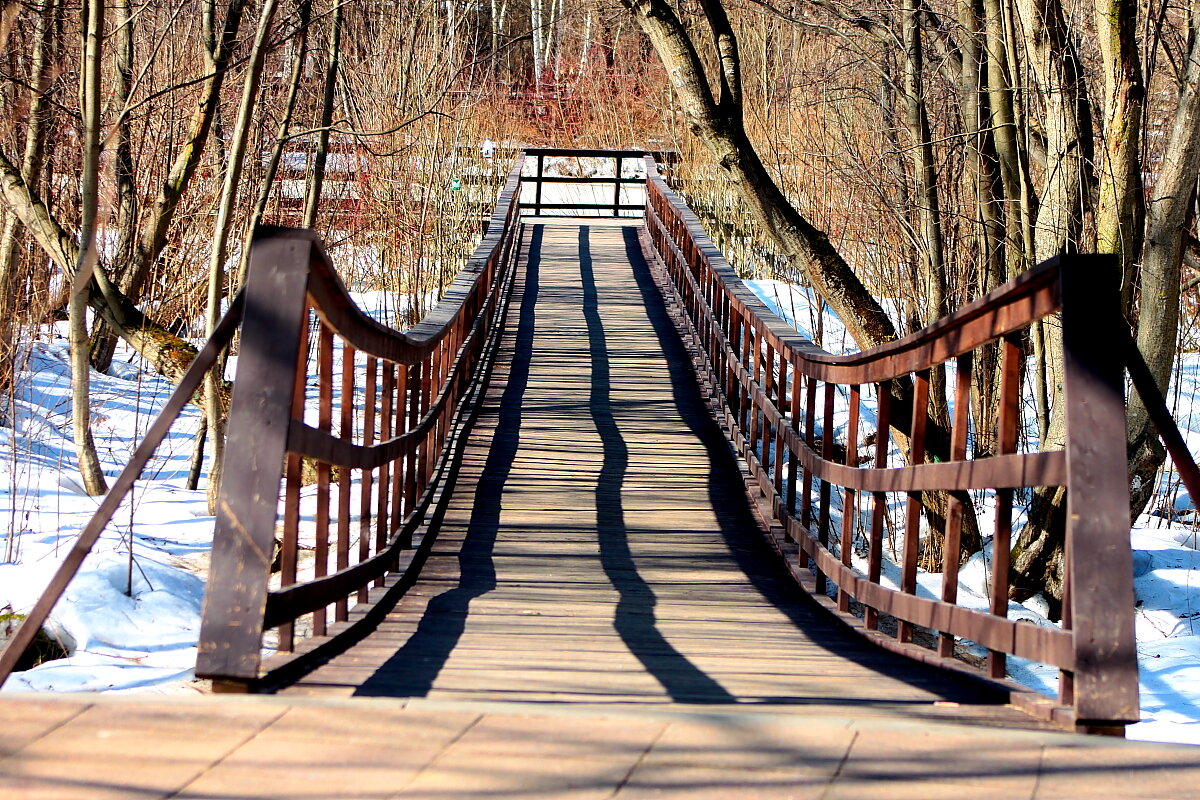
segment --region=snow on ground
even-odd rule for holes
[[[1142,722],[1127,727],[1128,739],[1200,744],[1200,516],[1186,491],[1168,474],[1163,487],[1172,501],[1139,517],[1131,531]],[[766,305],[812,339],[819,327],[823,335],[819,343],[830,352],[842,353],[854,348],[838,318],[826,309],[823,316],[810,292],[783,282],[763,280],[746,282]],[[1195,398],[1200,397],[1200,355],[1185,355],[1173,387],[1176,418],[1193,454],[1200,452],[1200,426]],[[991,569],[991,541],[961,569],[959,603],[965,606],[987,611]],[[1011,657],[1008,674],[1016,681],[1048,695],[1057,694],[1058,670]],[[1047,619],[1045,602],[1039,595],[1024,604],[1009,603],[1009,617],[1040,625],[1055,625]],[[931,599],[940,597],[941,575],[921,571],[918,577],[918,593]],[[899,567],[885,560],[883,582],[895,588],[899,583]],[[838,396],[834,416],[839,428],[846,424],[848,409],[845,396]],[[994,522],[987,502],[980,505],[980,528],[987,532]],[[855,556],[856,566],[865,570],[865,560]],[[1013,523],[1019,524],[1019,509]]]
[[[171,692],[198,690],[193,674],[213,522],[207,511],[204,472],[196,491],[185,488],[201,412],[188,405],[58,605],[47,626],[72,655],[11,676],[2,691],[64,691],[129,690]],[[95,512],[99,500],[84,494],[71,439],[70,378],[64,327],[49,332],[50,339],[29,345],[11,414],[0,420],[0,635],[7,613],[25,614],[40,595],[77,535]],[[137,358],[122,345],[108,374],[92,373],[92,412],[97,450],[110,485],[173,390],[169,382],[140,368]],[[405,309],[392,292],[356,292],[355,301],[382,322],[391,324]],[[311,518],[315,501],[311,488],[303,499],[302,512]],[[231,358],[227,374],[232,375],[237,361]]]
[[[144,688],[187,689],[194,665],[206,561],[211,542],[212,518],[207,516],[204,492],[185,489],[189,459],[200,414],[193,406],[185,412],[100,541],[54,613],[50,627],[72,654],[11,677],[4,691],[79,691]],[[11,414],[0,429],[0,537],[0,606],[22,614],[33,604],[99,502],[82,491],[71,439],[69,376],[66,340],[59,329],[50,341],[30,345]],[[166,380],[141,372],[127,351],[120,351],[108,375],[92,374],[94,434],[103,468],[111,484],[173,388]]]
[[[203,490],[188,491],[185,483],[199,411],[188,407],[56,609],[50,626],[72,654],[11,677],[3,691],[197,691],[192,675],[212,526]],[[0,610],[28,611],[98,502],[83,493],[70,438],[69,372],[65,337],[59,329],[50,340],[31,343],[11,414],[0,422]],[[1140,518],[1132,531],[1143,722],[1129,728],[1130,738],[1200,743],[1200,532],[1192,499],[1173,485],[1170,507]],[[115,477],[171,391],[169,383],[140,369],[131,353],[121,350],[108,375],[92,374],[96,444],[107,476]],[[775,281],[753,281],[749,285],[775,311],[835,353],[853,347],[839,321],[799,288]],[[1193,421],[1191,400],[1200,388],[1200,357],[1188,356],[1178,377],[1179,417],[1193,452],[1200,450],[1200,420]],[[964,566],[961,575],[961,603],[975,608],[987,608],[990,552],[987,548]],[[1056,691],[1056,670],[1012,659],[1010,675],[1024,684],[1049,694]],[[1036,597],[1025,605],[1010,604],[1010,616],[1050,626]],[[918,591],[932,598],[939,595],[941,575],[921,573]],[[359,303],[381,310],[394,305],[394,298],[380,293],[358,296]],[[837,425],[845,425],[846,399],[838,397]],[[888,564],[883,580],[897,584],[898,571]],[[984,531],[990,524],[985,504],[980,519]]]

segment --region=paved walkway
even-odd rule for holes
[[[1131,798],[1192,800],[1200,783],[1200,751],[1194,748],[1141,745],[1096,737],[860,717],[851,709],[837,715],[812,714],[804,708],[780,714],[693,710],[543,708],[379,698],[218,697],[5,699],[0,705],[0,797],[27,800],[166,798],[520,798],[682,798],[700,800],[733,798],[887,800],[1050,800],[1054,798]]]
[[[643,262],[634,227],[537,223],[527,233],[528,267],[519,277],[496,378],[469,446],[447,521],[416,586],[372,636],[276,697],[8,698],[0,702],[0,798],[611,797],[923,798],[1194,797],[1200,782],[1200,749],[1146,746],[1047,732],[981,685],[964,682],[873,648],[847,632],[800,593],[765,547],[725,440],[707,413],[684,352]]]

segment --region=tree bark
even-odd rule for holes
[[[649,38],[663,62],[692,132],[716,158],[719,166],[732,180],[757,222],[779,251],[801,268],[814,290],[836,313],[857,345],[864,350],[898,338],[891,320],[824,233],[811,224],[786,197],[763,164],[744,129],[741,66],[736,37],[720,0],[702,0],[702,6],[715,46],[717,68],[714,75],[707,74],[700,55],[682,22],[666,0],[622,0]],[[892,383],[894,427],[899,438],[907,435],[913,400],[912,382],[895,379]],[[949,458],[949,432],[933,418],[928,426],[926,450],[941,461]],[[944,522],[933,503],[929,508],[935,527],[941,528]],[[977,524],[968,519],[963,525],[968,537]],[[964,517],[975,517],[973,506],[967,502]],[[719,91],[715,98],[710,85]]]
[[[1142,256],[1137,344],[1161,392],[1166,396],[1178,338],[1181,274],[1186,236],[1193,215],[1197,176],[1200,172],[1200,37],[1194,33],[1200,28],[1200,2],[1193,1],[1191,11],[1192,42],[1181,71],[1179,99],[1146,214],[1146,231]],[[1128,417],[1130,451],[1131,507],[1134,518],[1143,511],[1154,491],[1155,476],[1165,457],[1165,451],[1137,393],[1130,397]]]
[[[1058,0],[1026,0],[1026,18],[1034,21],[1025,31],[1045,110],[1047,165],[1035,230],[1034,256],[1038,262],[1059,254],[1087,249],[1083,226],[1090,198],[1094,195],[1091,169],[1094,153],[1091,106],[1080,60]],[[1066,493],[1062,487],[1035,489],[1027,520],[1011,550],[1010,597],[1020,601],[1040,592],[1055,605],[1063,599]],[[1065,443],[1065,410],[1061,383],[1062,369],[1061,337],[1055,324],[1048,320],[1042,325],[1045,368],[1050,380],[1051,412],[1042,437],[1043,449],[1061,448]]]
[[[206,336],[212,336],[221,318],[221,304],[226,292],[226,275],[225,264],[232,223],[252,120],[260,88],[259,84],[267,51],[267,38],[271,29],[277,0],[264,0],[246,74],[238,113],[226,162],[225,175],[214,227],[214,239],[210,256],[206,321]],[[224,359],[220,357],[205,377],[205,411],[210,454],[207,494],[209,513],[216,514],[223,463],[226,409],[222,401],[220,387],[224,379],[223,373]]]
[[[130,139],[129,120],[127,115],[121,115],[116,122],[114,169],[118,203],[116,224],[118,240],[113,266],[122,272],[130,266],[137,225],[137,199],[133,176],[133,157]],[[116,27],[113,38],[115,43],[113,88],[111,93],[114,104],[123,107],[130,104],[134,69],[134,25],[129,0],[115,0],[114,7],[117,12]],[[118,339],[114,331],[106,324],[95,325],[91,347],[91,365],[99,372],[106,372],[110,367]]]
[[[22,162],[20,172],[24,181],[31,184],[38,182],[43,168],[45,145],[44,132],[52,117],[54,108],[48,97],[53,77],[52,42],[61,11],[58,0],[40,0],[32,20],[37,29],[31,56],[29,101]],[[0,376],[0,396],[7,396],[13,379],[15,338],[17,327],[15,296],[16,271],[19,263],[20,223],[17,215],[10,213],[4,216],[3,229],[0,233],[0,360],[5,366]]]
[[[302,227],[311,228],[315,227],[324,182],[330,137],[329,127],[332,123],[341,53],[342,3],[336,0],[331,21],[327,68],[324,84],[318,139],[313,166],[306,189],[306,199]]]
[[[98,259],[97,225],[99,198],[99,163],[101,124],[101,91],[100,80],[104,18],[104,0],[88,0],[84,7],[80,92],[84,142],[80,185],[81,205],[81,241],[68,308],[73,434],[78,463],[85,490],[89,495],[103,495],[108,489],[93,440],[91,424],[89,341],[87,331],[88,281]]]
[[[1137,277],[1137,264],[1142,245],[1146,210],[1141,158],[1141,130],[1145,96],[1140,56],[1136,34],[1138,7],[1136,0],[1095,0],[1095,15],[1104,81],[1104,107],[1103,120],[1104,154],[1098,174],[1099,190],[1095,221],[1098,252],[1116,254],[1122,273],[1122,302],[1127,315],[1131,317]]]

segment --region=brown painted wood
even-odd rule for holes
[[[795,588],[769,549],[733,457],[691,376],[680,374],[689,360],[644,265],[635,269],[626,259],[625,232],[620,226],[588,226],[585,244],[576,226],[540,224],[533,227],[534,266],[523,275],[512,305],[493,385],[466,452],[456,491],[419,579],[373,635],[292,686],[284,693],[417,695],[434,700],[491,700],[644,704],[734,702],[785,709],[813,701],[933,710],[943,699],[938,675],[848,638]],[[957,708],[962,717],[1029,725],[1029,720],[964,689]]]
[[[257,379],[235,383],[227,432],[226,471],[222,486],[239,486],[240,492],[219,502],[196,671],[199,676],[216,675],[245,681],[257,676],[261,646],[261,623],[274,547],[276,506],[290,410],[294,402],[293,377],[305,316],[305,275],[311,256],[314,238],[309,234],[267,228],[257,240],[247,279],[247,307],[241,337],[263,340],[263,347],[249,351],[244,346],[238,364]]]
[[[817,562],[811,585],[823,604],[825,575],[838,576],[840,613],[853,625],[840,585],[846,583],[853,598],[866,605],[864,629],[878,627],[878,611],[886,610],[897,618],[899,639],[907,640],[917,626],[937,629],[941,653],[953,652],[953,635],[988,643],[990,675],[1004,675],[1004,655],[1022,652],[1070,671],[1076,659],[1073,634],[1063,630],[1048,637],[1019,630],[1006,621],[1012,490],[1024,486],[1067,486],[1069,458],[1064,450],[1018,455],[1015,444],[1019,360],[1015,345],[1021,330],[1065,305],[1057,261],[1047,262],[923,330],[900,341],[858,354],[832,357],[781,324],[734,274],[691,213],[659,178],[651,174],[647,205],[649,237],[668,265],[675,295],[689,298],[697,286],[710,286],[725,299],[688,305],[695,330],[715,327],[715,345],[727,367],[728,397],[739,396],[726,414],[731,442],[744,451],[752,482],[762,492],[764,509],[777,518],[786,538],[800,544],[794,575],[807,587],[809,559]],[[853,385],[868,381],[883,385],[915,373],[916,396],[907,432],[913,445],[910,467],[894,469],[854,469],[815,452],[813,436],[807,428],[803,436],[789,426],[770,394],[759,386],[757,357],[761,348],[773,348],[792,362],[810,386],[804,413],[809,420],[815,415],[815,381]],[[946,542],[957,550],[962,510],[953,494],[969,488],[996,489],[998,507],[991,614],[962,614],[950,601],[929,601],[914,596],[918,531],[921,515],[920,492],[931,490],[951,491]],[[1010,365],[1001,404],[1001,427],[1011,444],[1002,443],[998,457],[965,459],[966,416],[955,423],[944,463],[923,464],[928,372],[961,355],[963,368],[972,349],[997,339],[1007,339]],[[827,545],[827,528],[819,513],[816,533],[810,531],[809,481],[814,478],[847,489],[877,493],[866,577],[847,567]],[[878,553],[883,504],[886,492],[903,491],[909,495],[899,595],[878,585]],[[797,520],[770,472],[769,458],[757,449],[758,427],[783,432],[784,446],[803,467],[802,496]],[[1131,615],[1127,607],[1115,636],[1131,651]],[[1078,335],[1086,336],[1089,301],[1078,300]],[[1059,708],[1049,713],[1062,723],[1072,725],[1078,709]],[[1136,691],[1136,678],[1123,675],[1115,660],[1111,678]],[[711,309],[728,306],[733,324],[722,329]],[[755,332],[754,362],[750,361],[742,330]],[[956,572],[943,580],[943,596],[956,595]],[[1119,439],[1119,425],[1107,425],[1105,434]]]
[[[1068,563],[1071,585],[1071,615],[1076,651],[1073,685],[1077,724],[1084,726],[1136,721],[1139,713],[1137,667],[1132,614],[1127,613],[1133,603],[1125,442],[1124,383],[1120,360],[1113,357],[1121,351],[1124,324],[1119,301],[1119,271],[1114,257],[1094,261],[1064,256],[1060,260],[1063,298],[1063,349],[1069,479],[1067,536],[1074,558]]]

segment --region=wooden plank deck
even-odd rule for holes
[[[279,696],[149,697],[3,695],[0,707],[0,797],[24,798],[622,798],[921,798],[1192,798],[1200,781],[1200,750],[1029,730],[1036,723],[975,687],[882,652],[845,632],[798,592],[764,548],[729,449],[705,409],[681,348],[639,260],[632,228],[558,223],[530,230],[531,259],[512,307],[503,363],[472,442],[446,526],[419,582],[374,635]]]
[[[449,701],[718,706],[730,709],[804,707],[884,715],[1032,727],[1038,724],[984,689],[884,652],[848,633],[801,593],[764,544],[735,459],[705,405],[685,351],[644,261],[635,225],[558,223],[531,226],[492,386],[471,439],[441,533],[415,587],[371,637],[286,690],[286,694],[418,697]]]

